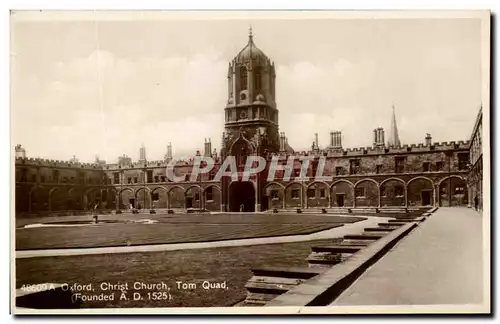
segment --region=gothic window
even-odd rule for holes
[[[298,199],[299,197],[299,189],[292,189],[291,194],[292,198],[294,199]]]
[[[352,159],[354,160],[350,160],[350,174],[358,174],[360,170],[360,160],[358,159]]]
[[[326,196],[325,190],[326,189],[322,188],[320,190],[320,198],[325,198]]]
[[[119,178],[119,174],[120,173],[116,172],[114,174],[114,184],[119,184],[120,182]]]
[[[397,186],[393,189],[395,189],[395,196],[398,197],[402,197],[404,194],[404,188],[401,186]]]
[[[355,197],[365,197],[365,189],[364,187],[360,187],[355,189]]]
[[[242,90],[247,90],[248,86],[248,74],[247,70],[245,66],[242,66],[240,69],[240,77],[241,83],[240,81],[241,89]]]
[[[253,73],[254,79],[255,91],[256,93],[260,92],[262,85],[262,78],[261,69],[262,68],[258,67],[254,69],[254,75]]]
[[[395,157],[395,173],[403,173],[404,171],[405,158],[403,157]]]
[[[279,199],[278,190],[272,190],[271,193],[271,198],[274,199]]]
[[[430,163],[428,162],[424,162],[423,165],[423,171],[425,172],[429,172],[430,170]]]
[[[247,157],[250,153],[251,155],[251,150],[247,142],[242,139],[239,139],[233,146],[232,151],[232,155],[235,156],[236,162],[236,164],[239,170],[245,166]]]
[[[315,198],[315,190],[314,188],[312,189],[308,189],[307,192],[307,197],[310,198]]]

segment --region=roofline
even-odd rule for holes
[[[482,104],[477,115],[475,123],[470,138],[471,144],[476,133],[480,122],[482,122]]]

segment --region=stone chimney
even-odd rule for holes
[[[318,133],[315,133],[315,138],[314,145],[316,149],[320,149],[319,148]]]
[[[384,129],[380,127],[375,129],[374,130],[374,141],[373,146],[376,147],[384,147],[385,145],[385,140]]]
[[[15,157],[18,158],[26,158],[26,150],[20,145],[16,145],[15,150]]]
[[[425,145],[427,146],[431,146],[432,140],[431,134],[427,133],[425,139]]]
[[[140,158],[139,156],[139,162],[146,162],[146,149],[144,145],[144,143],[142,143],[139,154]]]
[[[209,137],[208,142],[206,138],[205,137],[204,150],[204,156],[206,157],[210,157],[211,155],[212,150],[211,147],[211,140]]]
[[[284,132],[280,132],[279,141],[279,151],[283,152],[286,149],[285,144],[286,139],[285,134]]]
[[[334,132],[330,132],[330,148],[342,148],[341,137],[341,132],[339,131],[332,131]]]

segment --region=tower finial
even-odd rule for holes
[[[253,36],[252,31],[252,27],[250,23],[249,30],[249,39],[252,40]]]

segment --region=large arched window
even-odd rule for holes
[[[247,70],[245,66],[241,66],[240,71],[241,89],[242,90],[247,90],[248,86],[248,74]]]
[[[231,152],[233,154],[231,155],[235,157],[238,170],[239,171],[243,171],[246,163],[247,158],[252,152],[252,150],[249,146],[247,142],[241,138],[233,145]]]

